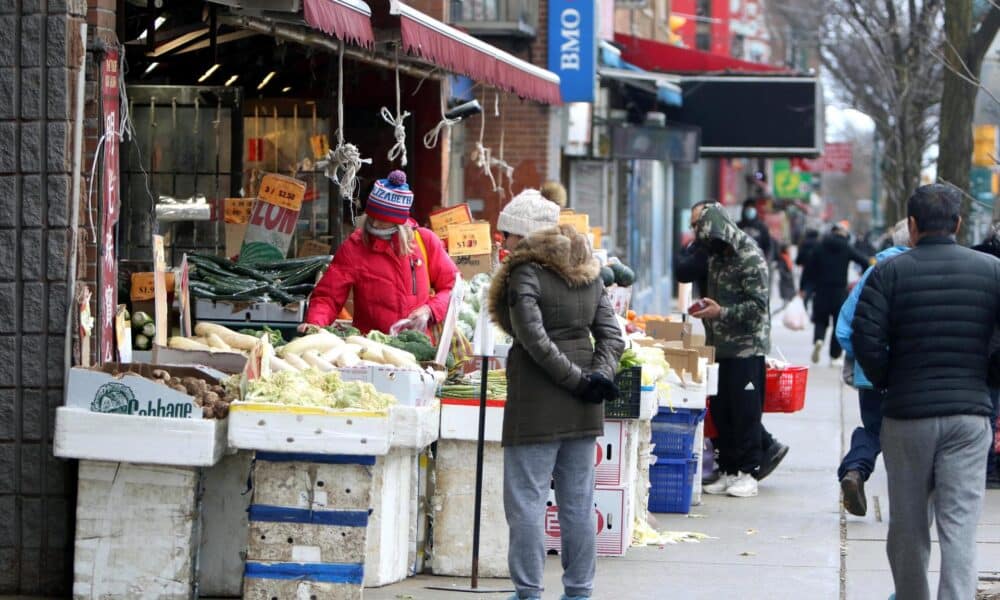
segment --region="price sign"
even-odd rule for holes
[[[473,223],[469,224],[450,225],[447,229],[448,249],[450,256],[465,256],[487,254],[492,253],[492,245],[490,237],[490,227],[488,223]]]
[[[590,232],[589,217],[586,213],[571,213],[567,212],[560,214],[559,221],[559,225],[571,225],[580,233],[586,234],[586,233]]]
[[[264,202],[296,212],[300,210],[305,195],[306,183],[290,177],[269,173],[263,177],[260,188],[259,197]]]
[[[134,302],[149,301],[155,299],[154,278],[154,272],[138,272],[131,275],[131,280],[130,299]],[[166,272],[165,277],[167,291],[174,290],[175,280],[174,272]]]
[[[224,201],[224,222],[231,224],[245,224],[249,222],[254,201],[252,198],[226,198]]]
[[[448,235],[448,226],[462,224],[467,224],[472,222],[471,213],[468,204],[461,204],[431,213],[429,217],[431,228],[436,235],[442,239],[447,239]]]
[[[593,236],[593,248],[601,248],[602,239],[603,235],[603,227],[592,227],[591,232]]]

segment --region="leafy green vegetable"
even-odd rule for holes
[[[396,403],[395,398],[389,394],[379,393],[372,384],[364,382],[344,382],[337,372],[322,372],[312,369],[299,372],[285,371],[274,373],[269,377],[254,380],[248,383],[245,401],[302,406],[314,406],[338,409],[383,410]]]
[[[273,347],[279,347],[284,345],[287,343],[280,331],[273,329],[266,325],[265,325],[260,329],[253,329],[247,328],[239,330],[239,333],[250,335],[261,338],[266,334],[270,342]]]
[[[350,325],[344,324],[336,323],[323,329],[342,338],[361,335],[360,330]]]
[[[642,366],[643,363],[636,352],[632,349],[627,349],[621,356],[619,364],[618,373],[633,367]]]
[[[373,341],[385,344],[389,344],[392,339],[392,337],[388,335],[377,330],[373,330],[368,333],[367,338]]]

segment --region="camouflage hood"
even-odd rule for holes
[[[747,244],[757,247],[756,242],[736,225],[728,213],[720,204],[713,204],[705,205],[698,221],[695,225],[695,232],[697,239],[707,247],[711,247],[713,240],[718,240],[727,245],[738,254]]]

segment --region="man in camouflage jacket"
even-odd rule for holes
[[[738,228],[720,204],[706,203],[693,207],[690,223],[700,244],[709,249],[708,278],[701,309],[691,315],[704,321],[707,343],[715,347],[719,366],[719,390],[710,403],[711,416],[718,432],[716,443],[719,455],[720,480],[704,488],[704,492],[742,497],[757,496],[757,480],[753,477],[763,460],[761,417],[765,384],[765,355],[770,346],[769,278],[767,262],[754,240]]]

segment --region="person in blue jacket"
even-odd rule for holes
[[[881,450],[880,441],[881,417],[881,395],[867,378],[860,366],[854,362],[851,338],[854,313],[865,282],[874,267],[869,267],[863,274],[840,309],[835,330],[835,334],[847,357],[845,368],[845,379],[858,390],[861,417],[863,426],[855,429],[852,435],[850,449],[841,462],[838,471],[845,509],[855,516],[865,516],[867,509],[867,501],[864,490],[864,485],[874,469],[876,460]],[[892,233],[893,246],[877,254],[876,258],[877,264],[909,249],[909,228],[905,219],[896,224]],[[847,365],[853,365],[853,373],[849,372]],[[853,374],[853,383],[849,380]]]

